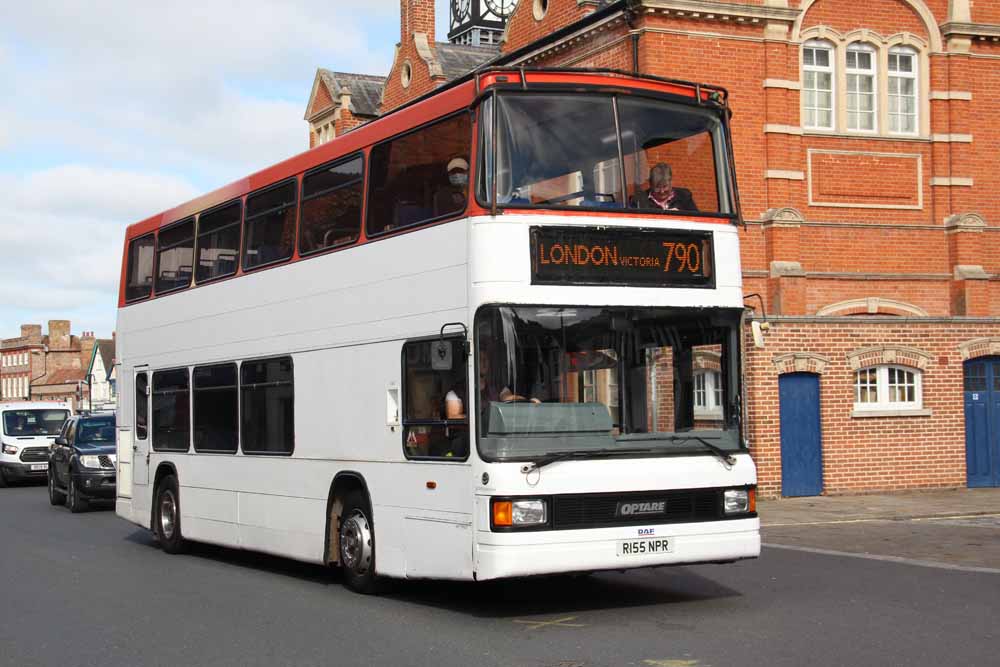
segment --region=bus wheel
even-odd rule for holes
[[[171,554],[181,553],[184,549],[184,542],[181,531],[181,519],[178,484],[176,478],[172,475],[167,475],[158,486],[155,498],[155,522],[154,529],[159,542],[164,551]]]
[[[369,594],[376,592],[375,557],[374,537],[368,500],[362,492],[354,491],[347,496],[341,516],[339,532],[340,560],[343,571],[344,581],[348,588],[358,593]]]

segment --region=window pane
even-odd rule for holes
[[[164,292],[190,286],[193,270],[194,226],[194,218],[159,232],[158,237],[158,247],[156,292]]]
[[[865,52],[859,52],[857,55],[857,65],[859,69],[872,69],[872,54]]]
[[[817,125],[820,127],[831,128],[833,124],[832,115],[832,111],[818,111],[818,121]]]
[[[469,162],[471,138],[471,123],[468,114],[463,113],[394,140],[376,146],[371,150],[370,181],[368,202],[367,230],[369,234],[377,234],[459,213],[465,209],[468,192]]]
[[[857,53],[852,51],[848,51],[846,55],[846,64],[848,68],[857,68]]]
[[[832,75],[829,73],[818,73],[816,78],[817,84],[817,88],[824,91],[832,91]]]
[[[155,237],[150,234],[130,242],[127,270],[127,279],[125,297],[128,302],[149,297],[151,293],[153,280],[153,268]]]
[[[909,73],[914,71],[914,61],[915,59],[913,55],[899,55],[899,69],[900,71]]]
[[[618,104],[621,136],[625,161],[626,187],[629,206],[657,210],[721,212],[717,174],[715,137],[720,129],[716,118],[698,109],[681,108],[651,100],[619,98]],[[582,205],[595,204],[611,207],[618,197],[618,178],[586,180],[582,187],[595,190],[590,202],[582,200]],[[661,196],[652,191],[652,170],[661,165],[657,178],[664,191]],[[595,151],[617,150],[613,141],[608,145],[601,139],[601,147],[589,146]],[[603,124],[604,110],[593,109],[599,124]],[[544,197],[535,185],[530,185],[532,197]],[[609,135],[599,133],[598,137],[614,136],[613,115]],[[529,173],[537,167],[524,164],[522,173]],[[556,162],[550,155],[544,160],[553,167]],[[618,160],[616,156],[608,161],[617,167]],[[560,130],[565,140],[570,140],[565,130]],[[669,170],[669,183],[662,179]],[[655,203],[659,195],[662,205]],[[598,126],[592,129],[603,132]]]
[[[964,373],[964,391],[983,392],[987,390],[986,368],[985,364],[972,364],[965,366]]]
[[[900,79],[901,89],[901,93],[907,96],[911,96],[915,95],[915,79]]]
[[[862,76],[864,77],[859,77],[860,91],[864,93],[872,93],[874,89],[874,78],[869,76]]]
[[[328,167],[303,178],[303,196],[300,225],[300,253],[306,253],[355,241],[360,233],[362,196],[363,198],[362,159],[358,157],[349,161]]]
[[[406,344],[404,356],[404,446],[408,457],[467,457],[469,445],[467,409],[470,404],[466,378],[467,362],[461,341],[451,339],[443,341],[419,341]]]
[[[815,64],[815,50],[810,48],[805,48],[803,51],[803,64],[807,66],[811,66]]]
[[[136,438],[142,440],[147,439],[148,411],[148,377],[146,373],[136,374],[135,397],[135,428]]]
[[[291,454],[294,448],[294,414],[292,361],[290,357],[243,362],[240,369],[241,391],[241,422],[242,450],[246,453],[277,454]]]
[[[898,71],[898,56],[895,54],[890,54],[888,58],[888,71],[893,72]]]
[[[817,106],[821,109],[828,110],[832,110],[832,94],[828,92],[821,92],[817,94]]]
[[[246,234],[244,258],[244,268],[248,269],[289,258],[292,254],[295,231],[295,217],[296,185],[294,181],[288,181],[280,186],[259,194],[250,196],[247,201],[246,222]]]
[[[152,437],[153,449],[159,451],[187,451],[189,447],[189,376],[187,368],[167,371],[160,371],[153,374],[152,406],[153,410]]]
[[[817,49],[815,52],[815,57],[816,65],[822,67],[830,67],[830,56],[831,52],[827,49]]]
[[[201,282],[235,273],[238,265],[237,259],[239,252],[241,212],[241,202],[234,202],[216,210],[200,216],[198,224],[198,265],[196,271],[196,281]]]
[[[221,365],[195,368],[193,372],[194,397],[194,451],[236,453],[238,440],[237,373],[235,364]]]

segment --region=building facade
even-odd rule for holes
[[[107,382],[113,379],[113,363],[108,367],[103,359],[108,353],[113,360],[115,339],[97,340],[93,332],[84,332],[79,336],[72,335],[70,320],[49,320],[48,333],[43,335],[41,324],[21,325],[21,337],[0,340],[0,400],[21,400],[70,402],[75,410],[82,409],[89,404],[88,373],[96,373],[104,384],[102,390],[112,391]],[[94,364],[95,355],[102,357],[101,364]],[[100,343],[104,348],[104,352],[98,352]]]
[[[992,163],[1000,138],[1000,115],[992,107],[992,94],[1000,83],[1000,3],[966,0],[660,0],[519,0],[509,11],[494,64],[608,68],[718,84],[729,89],[735,157],[742,205],[742,264],[746,292],[761,295],[746,304],[770,324],[764,349],[755,348],[747,334],[748,433],[763,495],[810,495],[971,486],[1000,486],[1000,205],[994,196],[1000,175]],[[433,2],[401,0],[403,28],[395,62],[383,87],[381,114],[446,82],[423,54],[433,41]],[[705,357],[704,410],[711,410],[714,391],[711,359]],[[684,183],[683,166],[675,165],[675,182]]]

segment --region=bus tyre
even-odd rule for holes
[[[50,503],[53,506],[60,506],[64,504],[66,499],[66,495],[56,489],[54,477],[51,468],[47,476],[48,482],[48,491]]]
[[[70,473],[66,500],[66,504],[72,513],[81,513],[87,509],[87,501],[80,496],[79,491],[74,480],[71,471]]]
[[[365,494],[359,491],[353,491],[346,497],[339,528],[340,561],[342,568],[345,585],[353,591],[363,594],[372,594],[376,592],[377,580],[375,573],[375,556],[374,533],[369,502]]]
[[[172,475],[165,476],[157,487],[155,498],[155,513],[154,530],[158,541],[165,552],[171,554],[184,552],[185,544],[181,531],[181,516],[179,500],[179,488],[176,477]]]

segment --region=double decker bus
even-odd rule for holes
[[[175,553],[194,540],[342,567],[348,587],[371,592],[380,577],[474,580],[746,559],[760,555],[759,523],[755,509],[756,471],[745,442],[741,355],[743,301],[737,224],[739,217],[725,91],[718,87],[608,71],[483,69],[312,150],[127,228],[118,309],[119,382],[117,514],[152,530],[164,550]]]

